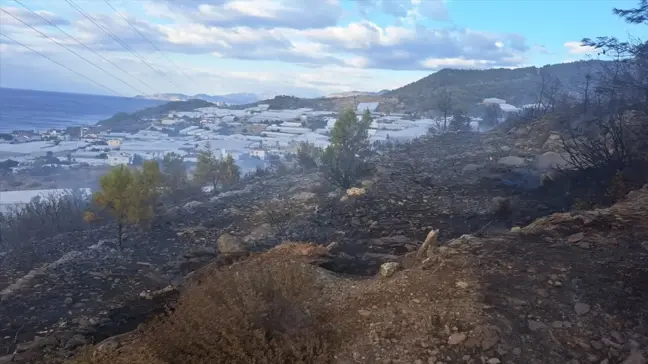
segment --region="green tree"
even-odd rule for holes
[[[502,111],[499,104],[490,104],[485,107],[484,111],[484,115],[482,118],[482,125],[488,127],[492,127],[498,124],[499,119],[502,113]]]
[[[470,119],[465,112],[457,108],[453,113],[452,118],[450,122],[450,129],[455,131],[464,130],[470,130]]]
[[[220,175],[220,163],[211,150],[211,146],[208,142],[203,150],[199,151],[197,164],[194,179],[196,183],[203,185],[209,183],[213,188],[213,192],[216,193]]]
[[[137,220],[142,221],[150,221],[150,218],[155,214],[160,195],[160,189],[162,185],[163,178],[157,161],[154,160],[144,161],[141,171],[136,175],[136,187],[140,195],[140,209],[143,209],[142,214],[138,214]]]
[[[236,164],[232,155],[228,154],[226,158],[220,162],[218,167],[219,173],[219,179],[224,186],[232,186],[240,181],[240,169]]]
[[[348,188],[352,186],[360,175],[364,173],[366,164],[365,160],[369,147],[368,129],[372,121],[371,114],[367,110],[359,121],[355,112],[349,109],[343,112],[337,120],[331,133],[331,144],[326,149],[322,156],[323,170],[327,179],[331,182],[343,188]]]
[[[123,165],[112,168],[109,173],[101,177],[100,182],[101,190],[95,193],[93,197],[95,203],[110,214],[115,219],[117,226],[118,247],[122,248],[123,229],[124,225],[131,222],[132,211],[136,206],[138,201],[133,198],[133,187],[135,179],[131,170]]]
[[[323,152],[321,148],[317,148],[313,143],[301,142],[298,147],[297,152],[297,161],[304,171],[315,169],[319,164],[321,160],[322,152]]]
[[[183,157],[177,153],[173,152],[165,155],[162,163],[164,172],[164,180],[165,184],[172,192],[181,189],[186,186],[188,181],[186,168],[184,164]]]

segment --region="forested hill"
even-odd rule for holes
[[[543,75],[549,84],[558,78],[560,82],[560,92],[568,92],[574,94],[582,94],[585,86],[585,75],[589,73],[596,74],[606,61],[593,60],[549,65],[542,67],[529,67],[514,69],[497,69],[475,70],[444,69],[402,87],[376,95],[357,95],[346,97],[309,99],[290,96],[278,96],[272,99],[260,101],[253,104],[238,106],[242,108],[267,103],[271,109],[291,109],[303,107],[323,110],[342,109],[360,102],[380,102],[379,110],[391,112],[418,112],[438,109],[438,97],[444,89],[451,94],[453,107],[468,111],[484,99],[492,97],[504,99],[509,103],[518,106],[536,102]]]
[[[585,76],[588,72],[595,73],[602,68],[604,61],[593,60],[549,65],[540,68],[536,67],[529,67],[513,69],[466,70],[446,69],[441,70],[426,77],[385,94],[386,97],[395,97],[399,99],[399,109],[407,111],[417,111],[435,109],[440,93],[444,89],[451,93],[453,101],[458,108],[467,109],[486,98],[494,97],[506,100],[510,104],[520,106],[536,101],[543,73],[547,81],[552,82],[557,78],[560,82],[561,92],[582,93],[585,86]]]
[[[118,113],[108,119],[98,122],[98,125],[115,130],[140,130],[141,126],[148,123],[147,119],[159,117],[166,115],[172,111],[192,111],[196,109],[204,107],[215,106],[213,103],[198,99],[193,99],[185,101],[173,101],[157,106],[151,107],[137,111],[133,113]]]

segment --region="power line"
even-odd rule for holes
[[[71,0],[65,0],[69,5],[103,31],[124,48],[133,54],[137,57],[149,67],[154,71],[167,80],[168,82],[177,87],[170,79],[166,78],[166,75],[159,70],[154,67],[145,59],[137,52],[130,47],[115,35],[107,29],[98,23],[87,13],[78,5]]]
[[[95,51],[88,46],[83,43],[73,36],[62,29],[58,26],[25,5],[18,0],[13,0],[17,3],[29,11],[48,23],[50,26],[54,27],[72,39],[76,42],[104,60],[119,70],[123,72],[144,85],[155,92],[156,90],[152,88],[149,84],[138,78],[132,75],[99,53]]]
[[[78,57],[102,71],[136,91],[141,94],[145,93],[124,81],[118,77],[112,74],[76,52],[68,47],[57,41],[24,21],[2,8],[0,8],[0,11],[2,11],[23,24],[28,27],[42,35],[44,37],[52,41],[58,45],[64,48]]]
[[[46,55],[45,55],[22,43],[0,32],[0,36],[1,35],[14,42],[51,61],[66,69],[95,84],[119,96],[126,97],[108,87],[101,84],[74,70],[55,60]]]
[[[190,80],[195,83],[196,81],[193,79],[182,69],[163,53],[151,40],[147,37],[113,6],[108,0],[103,1],[112,9],[133,29],[144,39],[155,49],[171,64],[183,73]]]

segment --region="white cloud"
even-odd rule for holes
[[[484,68],[493,65],[494,61],[474,59],[450,58],[429,58],[422,61],[422,65],[427,68],[432,69],[438,69],[451,67],[454,68]]]
[[[596,51],[595,47],[585,45],[581,42],[577,41],[570,41],[563,44],[569,54],[576,55],[583,55],[592,53]]]
[[[254,91],[254,85],[272,88],[273,83],[283,90],[300,90],[311,93],[317,90],[332,92],[400,86],[395,78],[386,81],[374,80],[371,75],[392,73],[425,72],[442,68],[516,67],[526,63],[529,50],[524,38],[518,34],[487,32],[468,28],[421,25],[420,19],[447,20],[448,16],[445,0],[356,0],[357,6],[367,12],[387,13],[393,21],[378,24],[367,19],[358,19],[341,25],[342,8],[338,0],[149,0],[142,2],[122,2],[119,11],[128,22],[106,8],[100,8],[107,13],[96,13],[86,6],[94,20],[151,62],[164,73],[184,78],[175,67],[162,58],[150,44],[149,40],[170,57],[176,57],[182,69],[200,72],[200,88],[208,87],[206,80],[218,80],[219,87],[226,85],[238,91]],[[161,78],[141,61],[93,23],[81,16],[67,20],[51,12],[43,12],[54,22],[60,22],[78,39],[111,59],[116,59],[132,73],[145,78]],[[50,54],[63,55],[74,65],[79,62],[64,50],[20,24],[12,24],[3,28],[3,32]],[[258,61],[268,62],[277,61],[289,66],[282,72],[257,69],[252,62],[249,70],[223,69],[222,63]],[[80,52],[87,52],[81,47],[50,28],[39,28]],[[169,88],[163,80],[156,80],[154,88]],[[205,64],[212,64],[219,76],[206,71]],[[4,58],[11,58],[17,52],[12,52]],[[11,8],[17,14],[21,9]],[[0,44],[9,42],[0,38]],[[199,92],[214,93],[207,89]],[[239,89],[248,85],[251,89]]]
[[[36,14],[24,8],[12,7],[0,7],[0,24],[7,26],[24,26],[20,21],[15,19],[14,16],[33,26],[44,25],[49,25],[48,21],[56,25],[68,25],[69,21],[51,12],[44,10],[39,10],[33,9]]]

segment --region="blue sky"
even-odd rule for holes
[[[630,34],[644,38],[648,35],[644,26],[630,26],[612,14],[612,7],[632,8],[637,1],[534,0],[485,1],[481,0],[99,0],[18,0],[24,5],[73,36],[92,52],[13,0],[0,0],[0,33],[20,42],[85,76],[79,76],[0,35],[0,86],[91,93],[130,95],[168,92],[220,94],[251,91],[268,97],[277,94],[315,96],[347,91],[391,89],[407,84],[443,68],[513,68],[586,59],[597,54],[579,43],[581,38],[605,35],[625,38]],[[85,61],[24,25],[16,18],[38,29],[89,61]],[[76,5],[90,16],[97,26],[72,7]],[[132,53],[113,40],[113,36],[138,53]],[[99,27],[109,29],[109,35]]]

